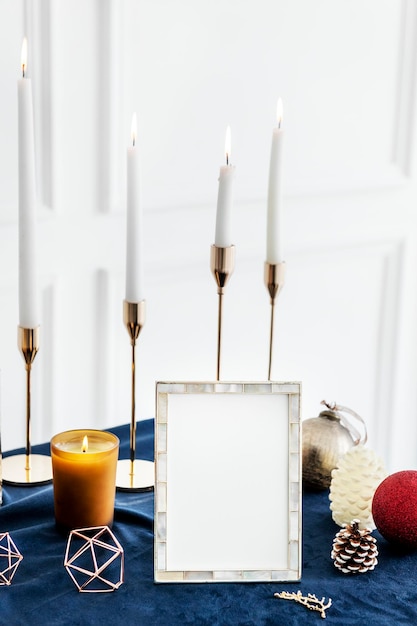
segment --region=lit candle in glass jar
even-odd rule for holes
[[[96,526],[111,526],[114,514],[115,482],[119,445],[119,439],[114,435],[108,432],[96,430],[71,430],[56,435],[51,439],[55,517],[58,526],[69,529]]]

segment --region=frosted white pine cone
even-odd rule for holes
[[[376,540],[368,529],[364,529],[360,530],[358,520],[353,520],[351,523],[343,527],[336,535],[333,542],[331,557],[334,561],[335,567],[347,574],[363,573],[373,570],[377,564],[378,548],[377,550]]]
[[[340,526],[348,525],[353,518],[359,520],[359,529],[367,528],[372,531],[376,528],[372,514],[372,500],[377,487],[387,475],[383,462],[373,450],[367,448],[360,444],[352,448],[339,460],[337,468],[332,471],[329,497],[333,520]]]

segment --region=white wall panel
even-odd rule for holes
[[[35,368],[35,439],[48,439],[53,431],[76,426],[106,427],[130,420],[130,345],[122,320],[125,264],[125,162],[132,112],[138,111],[144,212],[147,321],[138,342],[138,417],[154,415],[154,381],[164,379],[214,379],[216,358],[217,293],[209,268],[209,248],[213,244],[218,170],[222,162],[226,124],[232,124],[232,160],[237,169],[233,229],[237,253],[236,268],[225,295],[222,371],[225,379],[265,379],[267,372],[270,300],[263,284],[267,183],[270,142],[278,95],[284,98],[287,274],[286,285],[278,298],[273,377],[303,381],[303,417],[315,415],[324,396],[354,408],[367,420],[371,443],[393,467],[417,464],[415,419],[417,362],[417,252],[417,191],[415,181],[415,100],[417,9],[411,0],[358,1],[304,0],[203,2],[158,0],[22,1],[0,0],[0,70],[5,87],[0,108],[0,184],[0,236],[1,368],[3,372],[3,445],[7,448],[23,444],[24,422],[12,428],[6,416],[22,414],[24,372],[15,342],[17,318],[17,138],[16,95],[21,39],[27,29],[33,62],[40,211],[39,230],[40,270],[43,289],[42,344]]]
[[[17,301],[16,276],[13,272],[8,280],[2,280],[0,284],[0,294],[1,327],[0,331],[2,394],[2,447],[8,449],[25,446],[26,436],[26,372],[23,358],[17,347]],[[56,346],[54,329],[54,291],[53,284],[42,284],[42,311],[44,322],[41,330],[40,349],[32,368],[32,389],[31,434],[33,443],[42,442],[52,432],[54,425],[53,419],[56,388],[55,383]]]
[[[51,21],[53,17],[53,3],[49,0],[24,0],[24,9],[23,32],[28,40],[28,75],[32,81],[34,118],[38,200],[41,207],[52,209],[53,205],[54,160],[53,137],[53,126],[54,116],[52,92],[55,84],[53,70],[54,59],[53,38],[51,30]]]
[[[278,95],[284,98],[284,122],[287,136],[286,155],[286,186],[289,193],[312,193],[368,188],[401,182],[402,174],[394,164],[394,140],[403,108],[398,109],[399,73],[405,64],[405,82],[409,77],[409,46],[403,35],[403,4],[391,0],[335,3],[330,0],[314,2],[223,2],[219,0],[208,4],[157,2],[127,2],[125,9],[127,50],[135,50],[135,54],[127,54],[126,102],[140,110],[144,161],[144,201],[151,206],[175,203],[193,206],[216,200],[208,184],[209,173],[215,176],[214,163],[222,162],[224,131],[228,123],[232,125],[234,161],[238,166],[237,197],[241,200],[265,197],[270,130],[275,121],[275,108]],[[406,15],[409,23],[415,24],[415,16]]]
[[[399,35],[399,44],[400,48],[396,95],[397,99],[397,105],[395,117],[395,130],[393,142],[394,150],[394,161],[402,170],[405,175],[410,175],[412,168],[412,159],[414,144],[415,122],[416,71],[417,55],[417,5],[411,0],[403,0],[402,5],[401,28]]]
[[[14,2],[3,0],[0,4],[0,10],[2,17],[0,21],[0,76],[3,84],[2,89],[0,125],[0,135],[2,139],[0,153],[0,216],[1,222],[13,219],[15,215],[13,210],[17,196],[17,179],[16,175],[17,159],[17,80],[20,75],[20,53],[23,35],[23,4],[19,2]]]

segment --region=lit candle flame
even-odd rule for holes
[[[87,452],[88,448],[88,435],[84,436],[82,444],[82,451],[83,453]]]
[[[25,36],[22,43],[21,54],[21,58],[22,74],[24,78],[27,66],[27,62],[28,50],[27,39]]]
[[[231,152],[231,129],[229,124],[227,127],[226,133],[225,144],[225,149],[226,163],[228,166],[230,162]]]
[[[278,128],[281,128],[283,117],[283,103],[281,98],[278,98],[277,105],[277,116]]]
[[[132,117],[131,128],[131,134],[133,148],[135,146],[137,134],[137,118],[136,113],[133,113]]]

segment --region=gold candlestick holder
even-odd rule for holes
[[[130,436],[130,459],[118,460],[116,478],[116,488],[122,491],[131,491],[136,492],[149,491],[153,490],[155,481],[154,472],[154,463],[150,461],[136,459],[136,342],[143,327],[145,322],[146,304],[145,300],[138,302],[129,302],[124,299],[123,306],[123,320],[130,338],[132,353],[131,378],[131,413]]]
[[[235,261],[235,246],[221,247],[212,244],[211,249],[210,266],[217,285],[218,301],[218,327],[217,350],[217,357],[216,380],[220,381],[221,351],[222,325],[222,304],[225,287],[233,272]]]
[[[276,264],[272,264],[268,262],[265,262],[264,267],[264,281],[270,296],[271,309],[270,324],[270,337],[269,354],[268,377],[269,382],[271,379],[272,359],[273,347],[274,328],[275,306],[275,301],[284,284],[285,274],[285,262],[281,262]]]
[[[47,484],[52,481],[52,466],[50,456],[31,453],[31,375],[32,365],[39,349],[39,340],[40,330],[39,326],[34,328],[26,328],[18,326],[18,347],[22,354],[25,363],[26,375],[26,441],[25,454],[20,454],[14,455],[4,458],[2,463],[3,479],[5,483],[25,486]]]

